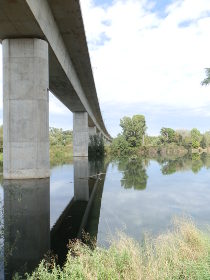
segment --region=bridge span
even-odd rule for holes
[[[41,178],[50,177],[49,158],[49,89],[73,114],[73,148],[75,157],[88,157],[89,134],[101,133],[106,140],[110,141],[111,137],[106,129],[101,113],[93,76],[84,28],[79,0],[0,0],[0,40],[3,46],[3,96],[4,150],[3,154],[4,167],[3,174],[6,179]]]

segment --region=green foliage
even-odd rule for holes
[[[202,137],[200,131],[198,129],[194,128],[191,130],[191,137],[192,143],[192,147],[196,149],[197,147],[198,149],[200,145],[201,137]]]
[[[190,131],[185,129],[175,131],[174,129],[165,127],[161,128],[159,136],[152,136],[146,135],[146,122],[144,116],[140,115],[135,115],[132,117],[123,117],[120,121],[120,125],[122,128],[122,134],[119,134],[113,141],[108,152],[117,157],[123,156],[127,156],[135,154],[144,155],[156,154],[169,153],[173,150],[174,154],[175,150],[179,151],[184,149],[189,151],[193,148],[194,149],[198,149],[200,148],[205,149],[210,147],[210,131],[208,131],[203,134],[202,135],[198,129],[194,128]]]
[[[146,125],[145,117],[142,115],[134,115],[132,118],[128,117],[124,117],[124,118],[120,120],[120,125],[122,128],[123,129],[122,134],[125,138],[125,140],[129,143],[129,147],[134,147],[132,148],[138,147],[143,145],[143,138],[145,134],[147,128]]]
[[[139,158],[135,158],[137,159],[128,159],[120,160],[118,166],[118,168],[119,170],[124,172],[123,178],[121,180],[121,186],[125,188],[125,189],[129,189],[132,188],[138,190],[142,190],[146,188],[147,182],[148,177],[146,173],[146,168],[145,168],[143,160]]]
[[[176,135],[174,130],[170,128],[167,128],[163,127],[160,132],[161,137],[161,141],[164,143],[170,143],[175,142],[175,137]]]
[[[73,158],[73,132],[70,130],[65,131],[62,129],[55,128],[51,127],[49,131],[50,149],[50,160],[51,166],[68,163],[72,162]]]
[[[193,173],[198,173],[201,169],[203,167],[203,163],[201,159],[201,157],[199,153],[193,153],[192,156],[192,165],[191,170],[192,168]]]
[[[202,86],[206,86],[210,84],[210,68],[206,68],[205,70],[206,74],[206,77],[201,83]]]
[[[205,149],[207,146],[207,140],[205,136],[202,136],[202,138],[200,144],[201,148]]]
[[[161,141],[159,136],[151,136],[145,135],[144,145],[147,146],[157,146],[161,144]]]
[[[172,158],[171,156],[166,158],[162,157],[160,157],[156,159],[159,163],[161,166],[161,170],[163,175],[167,175],[181,171],[187,171],[191,170],[193,173],[197,173],[202,169],[200,168],[204,167],[208,169],[210,168],[210,155],[206,153],[198,154],[200,153],[194,153],[190,154],[186,154],[185,156],[179,156]]]
[[[206,146],[209,147],[210,145],[210,131],[206,131],[203,136],[204,136],[206,142]]]
[[[186,149],[190,149],[192,146],[192,140],[190,136],[189,137],[185,137],[183,140],[182,144]]]
[[[182,167],[182,161],[180,159],[176,159],[174,160],[169,160],[165,162],[164,163],[162,166],[161,171],[163,175],[169,175],[177,172],[178,169]]]
[[[67,130],[65,131],[62,129],[50,127],[49,133],[50,143],[51,146],[58,146],[56,145],[63,146],[72,145],[73,137],[73,132],[71,130]]]
[[[125,117],[120,120],[120,125],[122,128],[122,134],[120,134],[114,139],[113,139],[110,150],[111,150],[111,154],[115,156],[125,156],[130,155],[136,152],[138,147],[142,146],[144,141],[146,129],[146,125],[145,118],[143,115],[135,115],[131,118],[129,117]]]
[[[102,135],[100,134],[90,135],[90,140],[88,150],[89,156],[92,158],[103,157],[104,155],[105,150],[104,145],[104,140]]]
[[[115,156],[125,156],[129,154],[131,149],[128,142],[126,140],[124,136],[123,135],[119,135],[114,139],[113,140],[111,146],[111,154]]]
[[[196,149],[199,148],[200,143],[199,145],[199,143],[200,142],[194,139],[192,139],[192,147]]]
[[[141,245],[131,238],[123,234],[119,234],[117,240],[112,240],[109,249],[97,247],[93,250],[79,241],[70,244],[66,262],[62,269],[54,263],[56,262],[49,263],[46,261],[42,261],[37,269],[30,275],[26,275],[26,280],[53,280],[57,279],[70,280],[94,280],[98,279],[103,280],[111,279],[116,280],[120,279],[129,280],[145,279],[146,280],[178,280],[182,279],[199,280],[210,279],[210,235],[199,230],[190,220],[175,220],[173,229],[155,238],[146,236],[145,240]],[[17,275],[16,280],[19,279]]]

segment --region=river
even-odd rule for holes
[[[10,279],[14,272],[23,273],[34,269],[44,255],[49,256],[58,255],[57,261],[62,265],[66,257],[68,240],[76,238],[86,238],[86,232],[90,234],[91,238],[95,238],[98,245],[107,247],[111,239],[115,237],[118,231],[122,231],[140,242],[146,232],[155,236],[165,231],[171,227],[173,218],[183,216],[192,218],[201,228],[209,224],[210,210],[210,155],[195,155],[180,158],[162,157],[154,159],[144,158],[96,161],[76,160],[72,164],[68,164],[51,168],[51,179],[31,180],[1,180],[0,192],[5,213],[1,213],[0,233],[5,235],[0,239],[1,253],[0,259],[1,267],[1,279]]]

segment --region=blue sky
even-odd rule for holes
[[[91,60],[99,101],[108,131],[114,136],[120,132],[119,121],[125,115],[131,116],[135,114],[145,114],[149,135],[157,135],[163,126],[178,129],[190,129],[197,126],[201,131],[210,130],[210,87],[201,87],[200,82],[205,76],[204,68],[210,67],[210,57],[209,53],[210,45],[209,35],[210,25],[210,0],[175,0],[171,1],[163,0],[81,0],[82,9]],[[67,129],[72,129],[72,114],[56,98],[50,95],[50,125]],[[2,65],[0,65],[0,93],[2,97]],[[0,106],[0,122],[2,122],[2,100]],[[1,60],[1,46],[0,48],[0,62]]]

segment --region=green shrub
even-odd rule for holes
[[[105,152],[104,144],[104,140],[102,135],[100,134],[94,134],[96,135],[91,135],[90,138],[88,150],[88,153],[90,158],[94,158],[103,157]]]
[[[54,263],[50,264],[44,261],[42,261],[37,269],[32,274],[26,276],[27,280],[49,280],[53,279],[74,280],[80,279],[93,280],[121,279],[138,280],[178,280],[182,279],[191,280],[206,280],[210,279],[210,235],[202,232],[189,220],[181,219],[174,221],[174,227],[172,231],[161,235],[157,238],[153,238],[146,236],[144,241],[141,245],[131,238],[128,237],[123,234],[119,234],[117,239],[111,242],[111,246],[107,249],[97,247],[93,250],[79,241],[73,244],[70,244],[66,262],[62,269]]]

